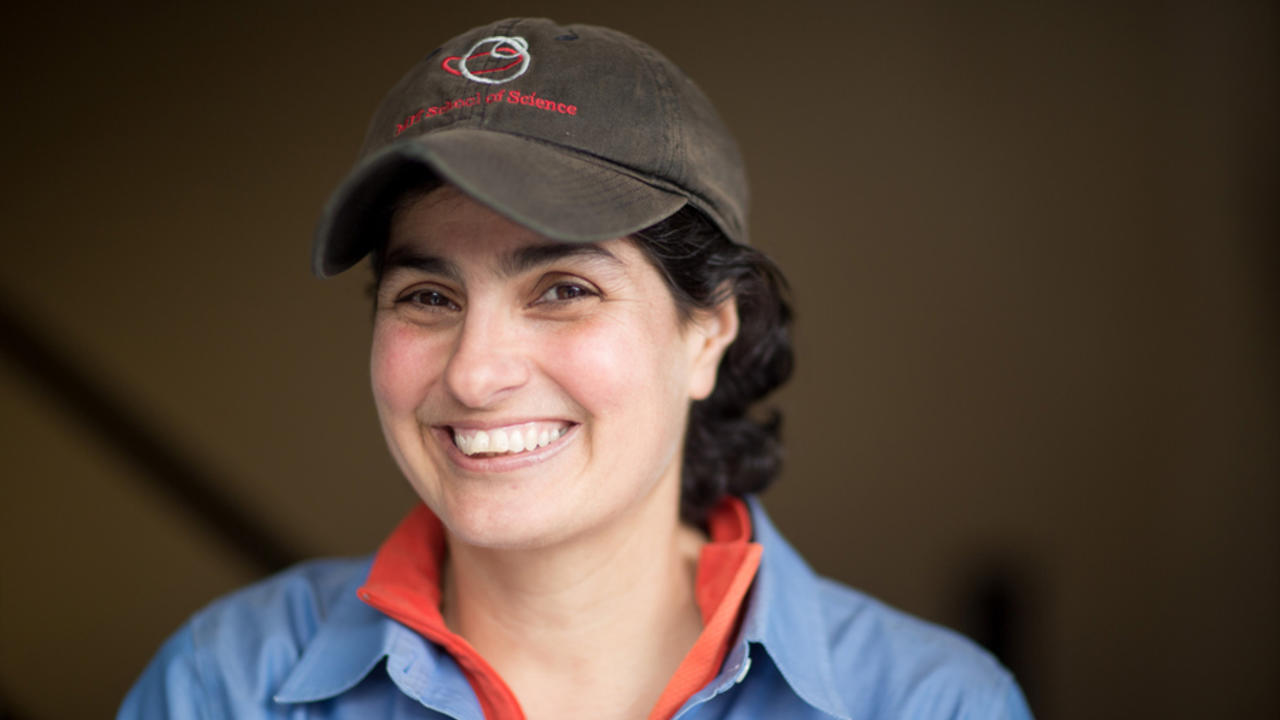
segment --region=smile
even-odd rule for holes
[[[461,452],[468,456],[483,455],[487,456],[510,455],[535,450],[548,445],[563,436],[569,429],[569,424],[564,422],[536,422],[517,425],[479,430],[456,428],[451,429],[453,442]]]

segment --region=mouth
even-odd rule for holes
[[[567,422],[532,422],[502,427],[479,429],[448,427],[447,431],[458,450],[468,457],[485,458],[517,455],[532,452],[552,444],[565,435],[573,425]]]

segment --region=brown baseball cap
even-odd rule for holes
[[[334,275],[358,263],[380,240],[378,227],[409,177],[420,177],[425,169],[508,218],[547,237],[567,242],[590,242],[626,236],[663,219],[688,203],[704,213],[734,242],[746,243],[748,190],[740,151],[707,97],[680,69],[652,48],[618,31],[589,25],[559,25],[548,19],[507,19],[465,32],[427,55],[392,88],[375,113],[355,167],[332,194],[321,216],[313,251],[313,271],[322,278]]]

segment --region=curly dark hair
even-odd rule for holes
[[[792,312],[787,300],[788,286],[779,268],[762,251],[732,242],[700,212],[688,205],[671,216],[635,234],[633,238],[663,277],[683,317],[688,318],[696,309],[710,309],[732,296],[737,302],[740,330],[721,360],[712,394],[691,406],[684,447],[680,514],[683,521],[701,526],[708,512],[727,495],[739,496],[764,490],[779,476],[784,451],[780,440],[781,412],[773,408],[753,418],[752,406],[786,382],[793,371],[794,357],[790,335]]]
[[[739,333],[726,350],[718,369],[715,387],[709,397],[691,404],[683,455],[680,517],[687,523],[703,526],[707,515],[726,495],[740,496],[765,490],[777,477],[782,467],[781,412],[771,408],[753,417],[753,406],[788,380],[793,370],[794,358],[790,335],[792,313],[787,297],[789,288],[780,269],[761,251],[731,242],[703,213],[688,205],[669,217],[632,235],[632,239],[665,280],[683,320],[689,320],[696,310],[710,310],[732,296],[737,302]],[[440,180],[424,168],[408,170],[397,186],[397,199],[380,204],[381,212],[373,218],[372,236],[380,239],[370,256],[375,290],[381,279],[383,255],[392,215],[440,185]]]

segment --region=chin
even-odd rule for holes
[[[452,540],[476,547],[497,550],[524,550],[542,548],[562,542],[581,530],[582,514],[569,511],[563,493],[551,493],[552,498],[531,498],[528,487],[504,487],[495,483],[481,490],[473,489],[446,491],[437,503],[428,499],[428,504],[447,529]]]

